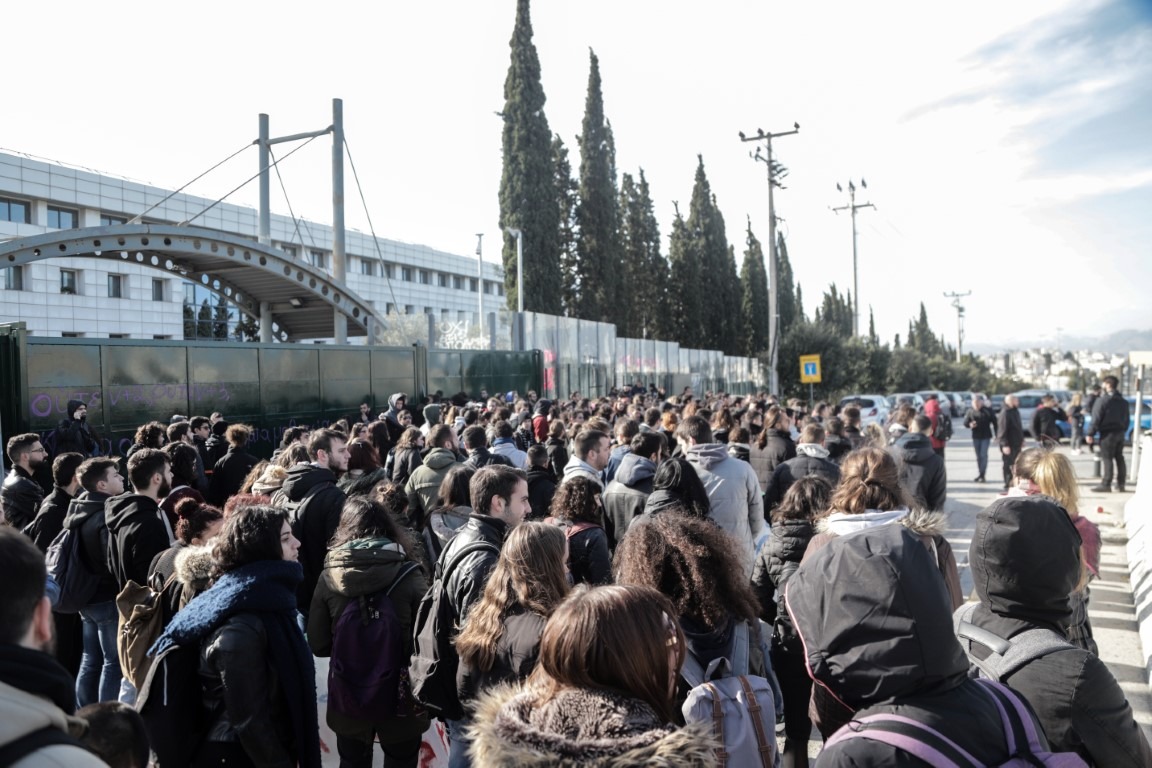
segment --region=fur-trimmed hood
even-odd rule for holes
[[[653,768],[701,768],[716,764],[715,741],[707,724],[696,724],[683,728],[662,724],[650,707],[640,701],[607,691],[588,689],[565,689],[546,702],[533,687],[499,686],[478,699],[471,729],[472,743],[470,754],[474,764],[488,767],[547,768],[630,768],[642,766]]]
[[[821,534],[846,535],[890,522],[898,522],[915,534],[932,536],[943,535],[947,527],[947,518],[943,512],[933,512],[922,509],[905,510],[901,509],[889,511],[868,510],[858,515],[836,512],[815,522],[816,532]]]
[[[178,581],[184,584],[206,582],[210,578],[212,565],[212,545],[190,545],[181,548],[175,559],[175,573]]]

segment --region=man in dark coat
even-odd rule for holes
[[[46,452],[37,433],[25,433],[9,438],[6,448],[6,453],[13,466],[0,489],[0,523],[10,525],[18,530],[22,529],[33,520],[44,497],[43,489],[34,479],[35,473],[45,461]]]
[[[160,509],[159,502],[170,490],[172,480],[169,456],[160,450],[142,447],[127,461],[128,473],[134,492],[109,498],[105,506],[105,520],[108,531],[107,563],[110,573],[121,589],[131,580],[142,586],[147,584],[151,564],[155,556],[172,545],[174,537],[166,517]]]
[[[631,440],[630,453],[624,456],[621,460],[614,479],[610,482],[602,495],[605,528],[610,546],[614,548],[626,532],[632,520],[643,513],[646,502],[653,490],[654,477],[657,468],[667,453],[667,442],[662,433],[655,431],[636,434]]]
[[[544,446],[538,444],[530,447],[527,452],[529,466],[526,475],[528,486],[531,511],[530,518],[534,520],[542,520],[548,516],[550,507],[557,487],[557,479],[550,468],[547,450]]]
[[[1053,395],[1047,394],[1041,398],[1040,404],[1034,412],[1030,427],[1033,438],[1042,446],[1053,447],[1058,446],[1061,438],[1063,436],[1057,422],[1062,421],[1067,422],[1068,417]]]
[[[80,486],[77,469],[85,459],[83,455],[73,452],[58,454],[53,462],[52,469],[54,488],[41,504],[34,520],[23,529],[24,533],[30,537],[41,551],[46,553],[49,545],[63,527],[64,520],[70,504],[79,492]]]
[[[1015,395],[1007,395],[1004,400],[1003,406],[998,416],[996,437],[999,444],[1003,462],[1003,471],[1004,489],[1008,490],[1011,484],[1013,476],[1013,466],[1022,449],[1024,441],[1024,435],[1018,407],[1020,402]]]
[[[1117,491],[1126,492],[1126,466],[1123,450],[1125,435],[1131,422],[1128,404],[1118,391],[1118,379],[1114,376],[1106,376],[1103,380],[1104,394],[1097,398],[1091,410],[1092,421],[1091,426],[1092,434],[1087,435],[1087,441],[1092,444],[1096,433],[1100,435],[1099,441],[1102,476],[1099,485],[1091,489],[1093,492],[1104,493],[1110,492],[1113,478],[1113,461],[1115,463]]]
[[[891,449],[900,461],[900,484],[919,506],[928,511],[942,511],[946,500],[947,490],[947,479],[944,457],[935,451],[930,440],[932,425],[929,417],[919,414],[911,420],[908,432],[897,440]]]
[[[226,429],[225,437],[229,446],[227,452],[216,462],[209,484],[209,498],[216,506],[223,507],[230,497],[238,493],[251,469],[259,462],[258,458],[247,452],[247,444],[252,432],[251,427],[243,424],[233,424]]]
[[[512,466],[512,462],[506,457],[492,453],[487,446],[487,436],[483,427],[473,426],[467,428],[464,432],[462,442],[469,456],[464,462],[467,466],[477,469],[492,465],[499,465]]]
[[[819,424],[812,423],[805,426],[796,445],[797,456],[778,465],[770,478],[765,496],[765,514],[768,515],[782,500],[788,489],[798,480],[809,475],[816,475],[826,480],[831,487],[835,488],[840,478],[840,467],[831,460],[829,452],[824,445],[825,431]]]
[[[67,404],[67,418],[63,419],[53,433],[51,442],[55,454],[59,455],[66,452],[74,452],[82,454],[85,458],[99,454],[99,448],[98,443],[86,420],[87,406],[80,400],[69,400]]]
[[[981,395],[976,395],[973,399],[972,407],[968,409],[964,417],[964,424],[970,429],[978,467],[978,474],[974,482],[986,483],[986,474],[988,459],[988,450],[996,423],[996,417]]]
[[[991,649],[972,638],[961,619],[1005,641],[1033,629],[1046,629],[1057,642],[1063,641],[1072,613],[1069,596],[1079,582],[1081,566],[1081,539],[1065,511],[1046,496],[1000,498],[978,514],[969,555],[978,604],[960,607],[956,622],[966,651],[973,662],[992,662]],[[1152,753],[1122,689],[1107,666],[1093,654],[1068,642],[1067,648],[1055,650],[1033,659],[1004,675],[1002,681],[1029,699],[1054,750],[1078,752],[1090,765],[1125,768],[1152,765]]]

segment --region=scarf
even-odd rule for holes
[[[796,445],[796,452],[813,458],[824,459],[828,459],[830,454],[826,447],[820,444],[804,443],[800,443]]]
[[[178,612],[149,652],[154,657],[173,645],[197,647],[230,617],[240,614],[256,615],[262,622],[268,639],[268,654],[282,686],[292,722],[300,768],[317,768],[321,766],[314,660],[298,623],[296,591],[303,578],[302,566],[298,562],[265,560],[251,563],[224,574],[208,589],[194,598],[184,609]]]
[[[76,709],[75,686],[73,679],[66,669],[47,653],[17,645],[0,645],[0,681],[27,693],[46,698],[68,715],[73,715]]]
[[[824,520],[828,530],[839,536],[844,536],[866,530],[876,526],[898,521],[908,515],[909,510],[902,507],[891,511],[869,510],[859,514],[854,514],[839,512],[830,515]]]

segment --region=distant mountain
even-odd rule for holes
[[[1093,337],[1061,336],[1060,343],[1063,350],[1089,350],[1097,352],[1126,354],[1134,350],[1152,350],[1152,329],[1143,330],[1125,329],[1110,334],[1104,337]],[[1053,343],[1053,339],[1042,340],[1014,339],[995,344],[977,342],[965,345],[965,351],[980,355],[1015,350],[1049,346]]]

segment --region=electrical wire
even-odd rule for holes
[[[213,171],[237,156],[253,145],[247,142],[244,146],[226,158],[167,195],[161,200],[144,211],[126,222],[130,224],[139,222],[143,217],[182,191],[189,186]]]

